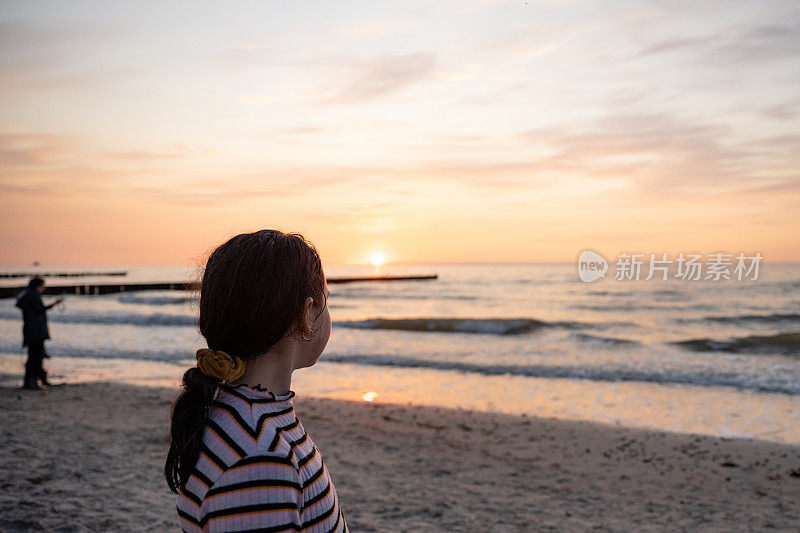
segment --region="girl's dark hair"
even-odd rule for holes
[[[211,253],[200,275],[198,328],[211,350],[221,350],[241,358],[247,362],[266,351],[286,335],[293,335],[297,328],[305,300],[309,296],[315,299],[314,310],[319,309],[318,319],[327,304],[324,273],[320,257],[315,247],[300,234],[266,229],[234,236]],[[183,489],[197,462],[202,440],[202,430],[211,404],[215,398],[219,380],[203,373],[196,367],[190,367],[183,376],[182,391],[173,403],[169,438],[170,444],[164,470],[167,482],[173,493]]]
[[[40,286],[44,285],[45,283],[44,279],[38,276],[31,278],[28,285],[28,288],[32,290],[37,288]]]

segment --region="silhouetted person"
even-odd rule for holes
[[[43,368],[42,361],[45,355],[44,341],[50,338],[47,322],[46,310],[62,302],[63,298],[58,299],[50,305],[44,306],[41,295],[44,291],[45,280],[37,276],[31,279],[27,288],[20,292],[17,296],[15,305],[21,309],[23,314],[23,347],[28,346],[28,358],[26,363],[23,389],[40,389],[38,382],[40,379],[44,385],[51,385],[47,380],[47,374]]]

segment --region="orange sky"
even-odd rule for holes
[[[599,250],[611,257],[620,252],[761,252],[766,261],[800,261],[800,35],[795,24],[800,8],[784,1],[715,5],[557,1],[534,3],[473,0],[456,2],[318,3],[315,9],[244,2],[209,5],[145,2],[125,13],[102,1],[55,4],[7,2],[0,19],[0,264],[185,264],[235,233],[268,227],[300,232],[316,244],[327,264],[365,262],[377,250],[390,261],[572,261],[584,247]]]

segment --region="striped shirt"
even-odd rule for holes
[[[183,532],[286,531],[350,533],[322,455],[296,416],[292,400],[294,392],[279,396],[262,388],[221,382],[203,430],[201,451],[192,474],[177,496],[177,510]]]

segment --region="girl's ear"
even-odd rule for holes
[[[313,330],[313,316],[312,312],[313,302],[313,298],[307,297],[304,303],[301,314],[295,323],[295,331],[299,331],[302,336],[305,329]]]
[[[313,297],[307,297],[304,304],[303,317],[304,322],[306,327],[313,330],[313,323],[312,310],[314,303]]]

